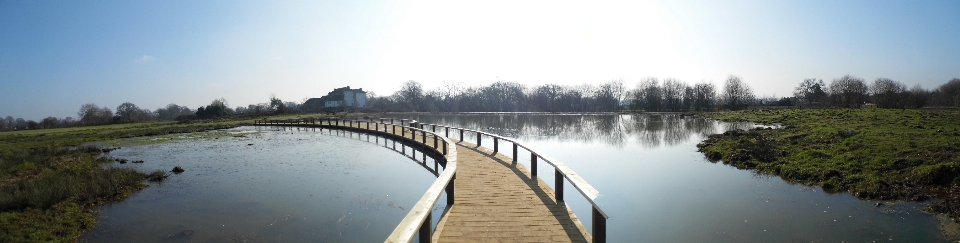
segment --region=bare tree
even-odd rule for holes
[[[634,109],[647,111],[648,112],[654,112],[661,111],[662,107],[663,95],[658,79],[653,77],[649,77],[642,80],[638,83],[637,88],[633,93],[634,99]]]
[[[79,116],[83,125],[98,125],[111,124],[113,116],[113,112],[109,108],[105,107],[97,107],[94,103],[89,103],[81,106],[78,116]]]
[[[904,108],[905,104],[904,100],[905,98],[906,86],[899,82],[885,78],[877,78],[874,82],[870,89],[873,95],[873,101],[878,108]]]
[[[732,75],[725,81],[724,90],[722,96],[724,102],[727,108],[731,110],[737,110],[745,108],[752,103],[755,98],[752,89],[743,82],[740,77]]]
[[[693,106],[696,111],[706,111],[711,109],[714,105],[716,101],[716,95],[717,97],[716,89],[712,83],[702,82],[695,85],[693,89]]]
[[[834,103],[839,106],[849,108],[858,108],[862,106],[864,102],[864,98],[867,94],[868,88],[863,79],[858,78],[848,75],[846,75],[838,79],[835,79],[829,86],[830,95]]]
[[[55,117],[51,116],[41,120],[40,125],[41,128],[45,129],[56,128],[60,126],[60,120]]]
[[[904,104],[906,108],[922,108],[927,105],[931,97],[931,92],[923,88],[918,84],[906,92]]]
[[[410,80],[403,83],[399,92],[399,96],[401,103],[407,106],[408,109],[414,111],[420,111],[424,95],[422,86],[420,83],[413,80]]]
[[[795,89],[793,94],[795,98],[800,99],[805,101],[811,106],[814,102],[820,102],[827,97],[825,90],[826,86],[822,80],[816,79],[804,79]]]
[[[663,103],[665,108],[671,111],[680,111],[682,107],[683,95],[683,90],[686,85],[681,81],[677,79],[673,78],[668,78],[663,81],[662,92],[663,96],[662,97]]]
[[[931,95],[935,105],[942,106],[960,106],[960,79],[955,78],[937,88]]]
[[[141,109],[137,106],[129,102],[125,102],[117,107],[115,115],[119,123],[129,123],[146,121],[149,116],[149,112]]]

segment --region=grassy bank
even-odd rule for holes
[[[713,113],[706,115],[715,119],[725,121],[745,121],[769,124],[778,123],[784,126],[779,129],[755,129],[747,131],[732,131],[712,136],[697,146],[709,159],[745,169],[755,169],[761,173],[777,175],[788,181],[820,186],[827,191],[847,191],[861,199],[908,200],[923,200],[933,197],[947,199],[931,206],[934,211],[948,213],[956,219],[960,214],[960,187],[956,186],[960,183],[960,158],[957,153],[960,149],[960,111],[935,111],[880,109],[790,109],[786,110],[757,110]]]
[[[98,205],[122,200],[134,192],[147,186],[146,181],[162,180],[165,173],[159,172],[147,174],[130,169],[106,168],[102,165],[111,161],[101,157],[103,150],[85,144],[119,139],[179,133],[187,133],[229,128],[252,123],[253,119],[243,120],[222,120],[187,123],[159,122],[8,132],[0,132],[0,242],[74,242],[82,234],[96,225],[95,210]],[[297,118],[293,116],[270,117],[274,119]]]

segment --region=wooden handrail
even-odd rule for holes
[[[594,200],[601,194],[591,185],[571,168],[559,160],[542,153],[535,149],[518,141],[495,134],[481,131],[435,124],[423,123],[419,123],[422,129],[425,126],[432,126],[432,130],[436,131],[436,127],[442,127],[448,129],[460,130],[460,140],[463,141],[463,131],[477,133],[477,145],[480,146],[481,135],[489,136],[494,139],[494,151],[498,152],[499,140],[507,141],[514,144],[513,160],[517,161],[518,156],[517,151],[517,147],[521,147],[531,153],[531,176],[536,179],[537,169],[537,158],[546,162],[555,168],[555,176],[557,179],[555,182],[555,195],[557,202],[563,202],[563,182],[560,177],[564,178],[572,184],[587,200],[592,206],[592,216],[593,230],[592,234],[593,242],[606,242],[606,221],[609,217]]]

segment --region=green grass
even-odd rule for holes
[[[791,182],[822,186],[824,190],[836,192],[846,191],[862,199],[907,200],[924,200],[931,197],[949,199],[950,187],[960,183],[960,158],[957,153],[960,149],[960,111],[936,111],[881,109],[786,109],[782,110],[756,110],[712,113],[706,115],[715,119],[725,121],[743,121],[770,124],[778,123],[784,126],[779,129],[757,129],[746,131],[733,131],[711,136],[697,147],[710,159],[746,169],[754,169],[761,173],[777,175]],[[960,213],[948,211],[955,219]],[[947,200],[943,203],[956,203]]]
[[[147,186],[146,180],[160,182],[169,174],[160,171],[146,174],[131,169],[111,168],[102,165],[111,161],[100,157],[101,148],[85,145],[90,143],[105,144],[139,144],[174,140],[170,139],[151,139],[158,137],[174,137],[161,135],[199,132],[229,128],[253,123],[254,119],[236,120],[223,119],[188,123],[159,122],[38,130],[0,132],[0,242],[75,242],[82,234],[96,225],[95,208],[104,203],[122,200],[134,192]],[[188,135],[183,138],[210,138],[233,135],[228,133],[209,132]],[[273,116],[271,119],[286,119],[299,118],[299,115]]]

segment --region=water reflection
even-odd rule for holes
[[[737,169],[727,165],[708,162],[694,146],[709,135],[735,129],[749,129],[756,125],[747,123],[723,123],[695,117],[682,117],[676,114],[592,115],[479,114],[475,115],[414,115],[419,121],[477,129],[517,138],[524,143],[567,164],[602,194],[595,200],[609,216],[607,233],[611,242],[878,242],[882,241],[921,242],[956,242],[956,235],[943,235],[960,227],[923,212],[924,204],[909,202],[884,202],[886,206],[877,207],[875,202],[860,200],[847,193],[831,194],[817,188],[787,183],[778,177],[758,175],[753,171]],[[591,206],[583,197],[570,196],[565,201],[585,225],[591,229]],[[544,173],[544,181],[552,182],[551,173]],[[529,168],[529,161],[519,161]]]
[[[411,116],[422,122],[454,126],[480,130],[526,141],[553,140],[564,142],[572,142],[591,143],[600,142],[610,146],[621,148],[628,143],[636,143],[648,148],[664,146],[674,146],[687,142],[695,135],[705,136],[718,132],[718,126],[722,124],[724,130],[741,129],[748,129],[755,126],[751,123],[723,123],[700,117],[684,116],[680,114],[641,114],[619,115],[590,114],[582,115],[532,115],[510,114],[478,115],[459,115],[455,116],[445,115],[420,114]]]
[[[359,133],[335,130],[304,128],[264,128],[243,127],[225,131],[234,135],[215,139],[190,139],[173,142],[140,146],[124,145],[123,149],[112,152],[111,156],[143,160],[143,164],[119,164],[115,165],[145,171],[168,170],[174,166],[182,166],[187,172],[172,176],[161,184],[154,184],[121,202],[103,207],[96,227],[79,240],[93,242],[360,242],[378,242],[387,237],[433,182],[440,167],[433,159],[397,141],[396,148],[391,140]],[[384,146],[385,141],[390,148],[384,149],[376,148]],[[435,212],[442,212],[443,208],[434,208]]]

